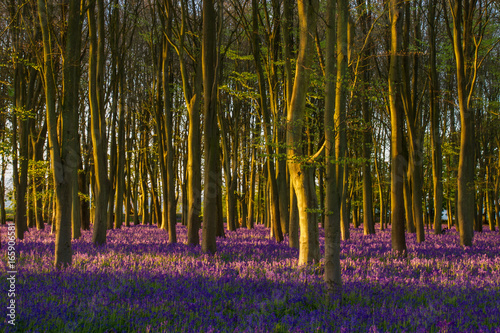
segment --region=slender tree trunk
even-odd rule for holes
[[[465,246],[472,246],[473,234],[474,208],[474,195],[475,191],[474,186],[475,157],[474,150],[475,137],[474,130],[474,112],[470,110],[467,100],[467,92],[465,70],[466,64],[464,54],[464,49],[462,37],[462,1],[456,0],[453,5],[453,43],[456,63],[458,99],[459,103],[461,124],[461,133],[458,175],[457,204],[457,218],[459,227],[460,239],[460,245]],[[469,7],[469,0],[464,0],[465,6]]]
[[[71,239],[72,209],[74,192],[72,187],[76,182],[78,166],[78,154],[74,150],[75,144],[71,141],[77,139],[78,109],[79,75],[80,43],[80,1],[73,1],[69,3],[69,10],[68,29],[63,68],[64,74],[64,89],[62,113],[62,126],[58,140],[57,123],[55,108],[56,86],[54,81],[51,40],[48,25],[46,4],[44,0],[38,0],[38,9],[40,24],[42,29],[44,50],[44,73],[47,114],[47,122],[49,137],[51,164],[56,195],[56,222],[57,226],[55,248],[55,266],[58,268],[71,265],[72,259]]]
[[[230,232],[236,230],[237,208],[237,200],[236,196],[237,186],[237,155],[238,135],[237,131],[239,131],[238,125],[239,109],[237,101],[235,106],[233,109],[233,116],[235,121],[234,132],[230,135],[229,120],[219,112],[218,116],[220,127],[222,131],[221,136],[223,157],[224,173],[226,185],[226,216],[227,228]],[[229,141],[229,136],[233,139],[231,143]]]
[[[344,175],[342,180],[343,184],[343,188],[341,192],[340,210],[341,218],[341,239],[346,240],[350,239],[350,221],[351,199],[349,196],[348,186],[349,182],[349,166],[345,163],[343,170]]]
[[[164,105],[165,121],[164,128],[165,126],[166,155],[166,160],[165,160],[167,175],[167,198],[163,198],[168,201],[168,225],[169,243],[177,243],[176,226],[176,198],[175,185],[176,177],[174,167],[174,157],[175,153],[173,145],[173,121],[172,98],[170,95],[170,84],[168,67],[170,63],[170,52],[166,40],[163,50],[162,75],[163,101]],[[169,15],[167,15],[167,27],[171,25]],[[167,35],[170,35],[170,28],[167,28]]]
[[[292,248],[299,248],[299,216],[298,212],[297,199],[294,188],[292,182],[290,182],[290,190],[289,188],[290,194],[290,209],[289,215],[290,213],[289,221],[290,225],[289,226],[289,246]]]
[[[363,218],[364,234],[375,234],[375,228],[373,214],[373,197],[371,164],[372,140],[372,135],[371,112],[366,88],[370,83],[371,76],[370,73],[370,55],[371,41],[364,41],[367,45],[362,54],[363,59],[361,63],[363,74],[362,90],[363,92],[361,103],[361,107],[363,115],[363,119],[365,127],[363,131],[363,138],[362,155],[364,160],[362,169],[363,187]],[[366,38],[369,38],[368,33],[371,23],[371,13],[370,8],[365,5],[363,1],[358,0],[358,5],[361,11],[361,27]]]
[[[404,18],[403,51],[405,54],[402,58],[402,96],[403,107],[406,118],[408,141],[408,167],[407,174],[409,185],[409,191],[404,191],[407,195],[407,214],[408,229],[415,233],[415,226],[416,228],[418,242],[423,242],[425,238],[425,233],[423,223],[422,200],[422,190],[423,184],[421,179],[422,165],[422,145],[420,141],[421,122],[420,117],[417,111],[416,91],[417,87],[418,69],[419,60],[416,52],[410,55],[410,47],[411,13],[412,12],[411,3],[403,3],[405,13]],[[415,30],[415,39],[419,39],[419,29]],[[413,75],[413,86],[410,82],[412,78],[411,72]],[[412,68],[409,67],[412,63]]]
[[[218,187],[220,187],[219,173],[217,172],[219,161],[219,140],[220,136],[217,124],[216,99],[217,82],[215,74],[216,58],[216,16],[214,6],[214,0],[203,0],[203,29],[202,48],[204,111],[204,132],[203,136],[205,151],[204,198],[202,242],[202,251],[214,254],[216,250],[217,206]]]
[[[404,183],[404,204],[405,208],[406,228],[407,232],[412,233],[416,233],[415,224],[413,213],[412,196],[412,186],[410,178],[410,176],[408,176],[408,172],[409,171],[405,172]]]
[[[254,211],[255,189],[255,182],[256,176],[255,178],[256,168],[256,159],[255,157],[256,151],[255,147],[251,147],[252,152],[251,154],[250,179],[250,188],[248,194],[248,213],[247,218],[246,225],[248,229],[253,229],[254,227]]]
[[[436,12],[437,0],[432,0],[428,2],[429,10],[429,32],[430,56],[429,60],[430,64],[430,84],[429,88],[430,94],[430,107],[431,129],[430,129],[432,153],[433,194],[434,206],[434,234],[441,234],[442,227],[441,223],[443,204],[442,162],[440,123],[439,100],[439,83],[437,70],[436,31],[435,33],[436,17]]]
[[[36,222],[36,226],[38,230],[44,230],[43,202],[43,190],[45,179],[45,177],[36,174],[33,178],[34,183],[33,186],[33,198]],[[32,139],[33,155],[35,163],[43,162],[43,148],[45,144],[46,140],[47,130],[47,124],[45,120],[42,129],[35,140],[34,126],[32,126],[32,133],[31,135]]]
[[[383,181],[380,168],[379,169],[378,158],[377,145],[375,145],[375,149],[374,164],[377,176],[378,187],[379,193],[379,216],[380,230],[384,230],[385,228],[385,214],[384,210],[385,202],[384,197],[383,184],[382,186]]]
[[[120,65],[119,76],[118,74],[119,88],[119,105],[118,128],[118,143],[117,147],[118,151],[117,162],[117,169],[116,192],[114,208],[115,206],[115,228],[121,228],[123,221],[123,216],[125,184],[125,152],[126,154],[125,129],[125,72],[122,64]]]
[[[260,48],[260,44],[258,32],[258,0],[252,0],[252,17],[253,21],[252,44],[255,65],[256,65],[258,80],[260,97],[259,102],[259,108],[261,112],[263,120],[263,126],[267,158],[267,170],[269,177],[271,187],[270,191],[271,207],[271,212],[273,216],[273,221],[277,221],[279,223],[273,223],[273,233],[277,242],[283,241],[283,235],[280,222],[280,213],[278,185],[276,179],[275,165],[273,161],[274,157],[274,151],[272,147],[272,135],[270,127],[271,125],[269,111],[267,103],[267,97],[265,85],[265,79],[261,63]]]
[[[495,214],[496,224],[499,231],[500,233],[500,159],[499,157],[498,162],[497,171],[498,173],[496,178],[495,187]]]
[[[334,162],[336,156],[335,137],[336,131],[334,117],[335,119],[335,79],[333,75],[335,64],[335,0],[330,0],[327,4],[327,23],[326,71],[327,75],[326,79],[325,98],[324,126],[325,132],[325,176],[326,180],[325,201],[325,269],[324,278],[330,295],[341,293],[342,286],[340,260],[340,240],[341,236],[340,225],[340,206],[341,188],[337,185],[336,170]],[[337,45],[341,47],[343,52],[346,51],[347,24],[348,4],[347,0],[340,0],[338,3],[338,31],[339,37]],[[345,52],[341,55],[345,57]],[[345,94],[345,90],[340,92]]]
[[[199,244],[199,231],[201,222],[200,218],[201,202],[201,156],[200,125],[200,117],[201,87],[201,73],[202,71],[201,66],[198,66],[196,75],[195,92],[193,96],[189,101],[188,114],[189,119],[188,150],[187,179],[188,201],[188,245],[193,245],[195,246]]]
[[[492,186],[493,186],[491,171],[492,162],[490,157],[489,162],[486,168],[486,189],[485,194],[487,214],[488,224],[491,231],[495,231],[495,222],[493,195],[493,190]]]
[[[4,155],[2,155],[1,170],[0,199],[0,225],[5,225],[6,223],[6,217],[5,198],[5,181],[6,165],[4,157]],[[4,139],[4,131],[2,134],[2,139]]]
[[[348,33],[347,27],[348,23],[348,3],[338,0],[339,12],[339,18],[337,24],[337,33],[336,37],[337,45],[337,59],[335,94],[334,126],[335,134],[336,171],[336,185],[338,189],[338,193],[342,193],[344,187],[348,185],[344,180],[344,168],[347,168],[346,158],[347,148],[346,104],[347,90],[346,76],[348,61],[347,37]],[[340,199],[345,200],[344,195]]]
[[[30,93],[26,94],[26,83],[30,86],[34,83],[34,69],[29,70],[29,83],[26,82],[26,70],[19,60],[14,60],[14,104],[16,108],[13,119],[14,131],[13,146],[14,155],[13,162],[13,171],[15,198],[15,214],[14,218],[16,239],[24,240],[24,234],[28,229],[27,219],[28,209],[27,201],[28,185],[28,173],[29,151],[28,142],[31,119],[27,112],[31,111],[31,101],[32,97]],[[15,46],[15,52],[19,52],[17,42],[14,42]],[[13,21],[17,21],[17,14],[13,14],[16,16]],[[22,115],[19,118],[18,113]],[[16,35],[15,40],[18,40]],[[17,28],[12,29],[17,30]]]
[[[117,91],[115,87],[117,83],[116,73],[112,73],[112,78],[111,80],[113,100],[111,104],[111,129],[109,133],[111,141],[110,144],[109,171],[108,203],[107,212],[107,229],[113,229],[115,221],[115,212],[114,207],[116,192],[116,176],[117,160],[116,131],[116,127],[118,103],[118,96]]]
[[[100,245],[106,243],[107,217],[109,184],[107,172],[107,156],[106,131],[105,127],[106,121],[105,115],[103,83],[104,85],[104,36],[105,32],[104,23],[104,7],[103,0],[97,0],[97,15],[96,17],[94,5],[89,6],[88,14],[90,43],[89,58],[89,97],[92,123],[91,132],[93,149],[95,180],[95,185],[93,194],[95,205],[93,223],[94,223],[93,236],[93,244]]]
[[[406,246],[404,222],[404,212],[403,191],[405,166],[406,162],[403,152],[403,116],[401,106],[400,94],[398,90],[399,80],[398,74],[401,70],[400,62],[398,53],[400,52],[400,36],[402,20],[401,17],[401,6],[399,0],[389,0],[389,9],[391,33],[391,44],[388,86],[389,90],[389,103],[391,119],[391,219],[392,229],[391,234],[392,244],[392,248],[399,256],[406,256]]]

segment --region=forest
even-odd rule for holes
[[[500,222],[500,2],[491,0],[148,0],[7,0],[0,2],[0,242],[6,278],[12,276],[9,289],[0,296],[1,304],[17,304],[1,325],[18,332],[157,332],[285,332],[500,331],[500,313]]]

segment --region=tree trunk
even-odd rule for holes
[[[495,215],[496,225],[500,233],[500,157],[498,160],[497,172],[498,172],[495,184]]]
[[[469,110],[470,108],[467,98],[465,68],[466,64],[464,54],[464,47],[462,42],[468,42],[462,40],[462,1],[456,0],[453,5],[453,43],[455,56],[457,76],[457,87],[460,112],[461,126],[460,154],[459,156],[457,200],[457,218],[459,227],[460,239],[460,245],[465,246],[472,246],[473,234],[474,208],[474,176],[475,162],[474,145],[475,141],[474,126],[474,112]],[[469,0],[464,0],[467,9],[469,5]]]
[[[401,97],[399,91],[399,73],[401,69],[399,57],[400,47],[400,34],[402,21],[400,16],[401,10],[399,0],[390,0],[389,5],[390,24],[391,30],[391,42],[389,72],[388,84],[389,104],[391,120],[391,219],[392,229],[391,233],[392,249],[400,256],[406,256],[406,247],[404,217],[404,212],[403,191],[405,167],[406,162],[403,151],[403,116],[401,108]]]
[[[412,233],[416,233],[413,213],[412,196],[412,186],[408,172],[405,172],[404,183],[404,200],[405,210],[406,228],[407,232]]]
[[[369,104],[367,87],[370,83],[371,76],[370,71],[371,41],[368,39],[366,49],[364,49],[362,55],[363,59],[361,64],[363,72],[363,82],[362,91],[364,92],[361,103],[364,124],[362,154],[364,160],[362,169],[363,189],[363,217],[364,235],[375,234],[375,226],[373,214],[373,200],[372,177],[371,165],[372,141],[372,135],[371,112]],[[360,17],[363,33],[369,39],[368,33],[371,23],[371,10],[358,0],[358,5],[361,5],[362,12]]]
[[[293,187],[293,183],[290,181],[290,190],[289,188],[290,194],[290,209],[289,215],[290,213],[289,221],[290,225],[289,226],[289,245],[291,248],[295,248],[299,249],[299,218],[297,202],[297,198]]]
[[[62,114],[62,126],[58,140],[57,123],[55,110],[56,88],[53,73],[52,49],[47,17],[47,8],[44,0],[38,0],[38,13],[43,36],[44,60],[44,74],[48,132],[49,138],[52,174],[54,178],[56,210],[56,218],[55,265],[57,269],[66,266],[70,266],[72,262],[71,235],[73,197],[74,193],[72,187],[76,182],[78,166],[78,155],[74,150],[75,144],[71,141],[77,137],[78,109],[79,75],[80,43],[80,1],[73,1],[69,3],[69,13],[67,39],[63,65],[64,77],[64,88]]]
[[[25,92],[23,93],[25,81],[24,75],[23,65],[17,63],[15,66],[15,91],[14,93],[16,112],[25,112],[19,117],[15,117],[14,122],[15,127],[13,132],[18,132],[19,146],[18,148],[16,140],[12,140],[15,142],[14,147],[15,151],[19,148],[19,153],[15,152],[15,160],[13,161],[16,165],[14,177],[15,201],[16,201],[14,223],[15,221],[15,230],[16,238],[20,240],[24,240],[24,233],[28,231],[27,216],[28,207],[26,198],[28,191],[28,176],[29,148],[28,142],[29,134],[29,130],[31,119],[26,112],[31,110],[31,96],[26,96]],[[31,81],[35,79],[33,67],[30,71],[29,86],[33,84]]]
[[[348,29],[347,31],[348,17],[348,4],[343,2],[343,0],[338,0],[339,12],[339,19],[337,23],[337,34],[336,38],[337,44],[337,61],[335,91],[334,129],[335,133],[335,137],[336,169],[335,173],[337,190],[340,195],[343,191],[343,187],[348,185],[344,180],[344,168],[347,168],[346,157],[347,147],[346,104],[347,88],[346,77],[348,61],[347,39]],[[341,196],[341,200],[345,201],[345,196]],[[344,14],[343,6],[347,7]]]
[[[163,227],[168,227],[169,243],[177,243],[176,226],[176,198],[175,185],[176,177],[174,167],[174,157],[175,153],[173,145],[173,121],[172,98],[170,92],[170,83],[169,76],[170,74],[168,69],[170,62],[170,52],[167,41],[164,41],[164,44],[162,56],[162,82],[165,123],[164,124],[165,143],[166,145],[164,155],[167,175],[167,197],[163,200],[167,200],[168,218],[167,226],[163,220]],[[171,8],[167,7],[167,26],[166,36],[170,37],[171,14],[168,11]]]
[[[214,7],[214,0],[203,0],[203,27],[202,50],[203,76],[204,114],[204,132],[203,136],[205,151],[204,198],[202,242],[202,251],[214,254],[216,250],[217,204],[218,187],[220,187],[219,173],[217,172],[219,161],[219,139],[220,135],[217,125],[216,98],[217,83],[215,74],[216,58],[216,17]]]
[[[250,188],[248,194],[248,213],[247,218],[246,225],[248,229],[253,229],[254,227],[254,211],[255,189],[255,184],[256,162],[255,158],[256,150],[252,145],[251,149],[252,151],[251,156],[251,164],[250,169],[251,167],[250,176]]]
[[[119,105],[118,128],[118,141],[117,150],[118,148],[117,165],[116,192],[114,208],[115,206],[115,228],[121,228],[123,221],[123,216],[125,184],[125,155],[126,151],[125,132],[125,73],[122,65],[120,65],[118,78],[119,84]]]
[[[437,0],[432,0],[428,2],[429,10],[429,32],[430,56],[429,60],[430,64],[430,84],[429,88],[431,128],[430,130],[432,153],[433,196],[434,204],[434,234],[441,234],[442,227],[441,222],[443,206],[442,162],[442,156],[441,145],[442,143],[440,129],[439,94],[439,85],[436,56],[437,56],[436,45],[436,34],[435,30],[436,20],[436,13]]]
[[[340,254],[340,240],[341,236],[340,225],[340,205],[341,189],[337,183],[335,163],[333,163],[336,157],[335,136],[336,132],[335,127],[335,107],[334,103],[336,94],[335,87],[335,78],[328,76],[326,77],[325,100],[324,125],[325,137],[325,189],[325,267],[324,278],[328,291],[330,295],[341,294],[342,284],[341,277]],[[325,72],[329,75],[329,73],[333,73],[335,64],[335,0],[330,0],[327,4],[327,39]],[[338,3],[339,20],[338,18],[338,47],[341,47],[342,56],[345,58],[347,31],[347,24],[348,4],[347,0],[340,0]],[[337,80],[342,79],[337,76]]]
[[[295,78],[290,105],[290,112],[287,117],[287,152],[291,181],[294,185],[299,213],[300,241],[298,266],[319,261],[319,251],[318,228],[315,216],[310,210],[314,192],[311,194],[309,166],[305,159],[302,147],[302,133],[307,91],[309,86],[310,67],[314,42],[314,33],[316,29],[316,21],[318,10],[318,1],[314,0],[307,2],[299,0],[298,5],[300,32],[300,41],[297,60]]]
[[[382,186],[383,181],[380,168],[379,167],[378,160],[377,145],[375,145],[375,149],[374,164],[377,176],[378,187],[379,193],[379,216],[380,230],[384,230],[385,228],[385,211],[384,213],[385,203],[384,197],[383,184]]]
[[[349,166],[345,163],[343,170],[344,175],[342,180],[343,184],[341,194],[340,208],[341,212],[340,211],[341,217],[341,239],[346,240],[350,239],[350,220],[351,200],[348,189],[349,189]]]
[[[271,211],[273,217],[273,221],[278,221],[278,223],[273,223],[273,233],[277,242],[283,241],[283,235],[280,222],[280,216],[279,195],[274,162],[274,151],[272,147],[272,134],[270,129],[271,123],[267,101],[267,97],[265,85],[265,79],[261,63],[260,50],[260,44],[258,32],[258,4],[257,0],[252,0],[252,17],[253,21],[252,44],[255,65],[256,65],[258,80],[260,97],[259,102],[259,108],[261,112],[263,120],[263,127],[267,158],[267,170],[269,177],[271,187],[270,191]]]
[[[89,100],[91,115],[91,130],[93,150],[95,179],[95,185],[93,194],[95,207],[93,221],[94,225],[93,234],[93,244],[100,245],[106,243],[107,217],[109,184],[107,172],[106,122],[105,113],[103,83],[104,85],[104,29],[104,7],[103,0],[97,0],[97,32],[96,29],[96,18],[94,5],[91,5],[88,10],[90,44],[89,55]]]
[[[411,10],[410,3],[404,3],[404,9],[405,13],[403,41],[403,51],[405,54],[402,59],[402,97],[403,107],[407,121],[408,147],[408,167],[407,174],[410,192],[405,192],[407,195],[407,220],[410,232],[415,232],[415,226],[416,228],[418,242],[424,241],[425,235],[423,223],[422,200],[422,190],[423,184],[421,178],[422,162],[422,145],[420,141],[421,121],[420,113],[417,113],[417,105],[416,96],[418,73],[418,59],[417,52],[410,53]],[[419,39],[419,29],[416,29],[414,39]],[[410,68],[410,63],[413,59],[413,68]],[[411,72],[413,75],[413,86],[410,82],[412,78]],[[418,26],[418,22],[414,25]]]

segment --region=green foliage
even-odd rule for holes
[[[232,48],[229,48],[225,55],[228,58],[231,60],[249,61],[253,61],[254,60],[254,56],[251,54],[247,55],[243,55],[239,54],[237,50],[233,50]]]

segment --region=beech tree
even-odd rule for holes
[[[108,173],[106,128],[105,123],[104,77],[104,69],[105,57],[104,50],[105,44],[104,9],[103,0],[97,0],[91,3],[87,11],[87,15],[89,24],[89,36],[90,40],[89,53],[89,103],[91,114],[91,129],[95,178],[95,184],[94,191],[95,199],[93,241],[97,246],[106,243],[108,198],[109,184]],[[97,4],[97,16],[95,13],[95,7]]]
[[[203,78],[204,110],[204,132],[203,136],[205,152],[204,190],[203,195],[203,218],[202,249],[205,252],[216,253],[216,229],[218,217],[217,198],[219,194],[220,180],[220,173],[217,171],[219,167],[219,130],[217,124],[217,117],[216,102],[217,86],[216,73],[215,69],[217,65],[216,44],[216,15],[213,0],[203,0],[203,26],[202,49]]]
[[[309,157],[304,154],[304,148],[302,143],[302,137],[307,91],[309,84],[311,57],[314,44],[314,33],[316,29],[316,24],[318,8],[318,0],[306,1],[298,0],[299,25],[300,27],[299,42],[293,91],[290,102],[290,111],[287,116],[287,156],[290,175],[297,198],[297,204],[299,212],[300,237],[299,256],[299,266],[319,261],[319,251],[318,228],[314,214],[311,210],[314,192],[313,185],[313,175],[307,161]]]
[[[390,0],[388,4],[389,8],[390,24],[390,52],[388,85],[389,103],[391,123],[391,201],[392,249],[400,255],[406,255],[406,247],[404,221],[403,187],[404,175],[404,165],[406,162],[403,152],[403,117],[401,101],[401,96],[399,90],[400,79],[399,75],[401,71],[400,58],[398,54],[401,49],[401,43],[402,11],[400,2],[397,0]]]
[[[68,18],[68,27],[63,67],[64,75],[64,85],[63,103],[61,112],[62,120],[62,127],[58,134],[57,128],[56,109],[55,101],[56,97],[56,85],[54,81],[53,71],[52,44],[47,13],[47,3],[43,0],[38,0],[38,12],[43,38],[43,52],[44,56],[43,69],[48,129],[50,149],[51,165],[55,187],[56,219],[57,229],[56,233],[55,266],[59,268],[65,266],[72,265],[71,233],[72,219],[79,211],[79,206],[73,204],[78,201],[74,197],[77,192],[72,189],[78,182],[77,178],[78,164],[79,160],[74,141],[77,140],[79,79],[80,57],[81,26],[80,1],[73,1],[69,3]]]
[[[348,6],[346,0],[342,0],[338,1],[338,14],[337,45],[341,47],[337,55],[339,65],[345,67],[337,72],[337,77],[333,76],[335,61],[335,46],[336,42],[335,29],[335,0],[330,0],[327,4],[327,35],[325,70],[326,75],[325,82],[325,108],[324,117],[325,139],[325,159],[326,163],[325,170],[326,175],[325,198],[325,269],[324,278],[329,290],[331,293],[340,292],[341,288],[340,245],[340,199],[342,190],[337,183],[337,177],[335,163],[336,154],[335,139],[336,131],[335,120],[335,110],[334,105],[336,90],[335,86],[339,79],[342,80],[345,72],[346,62],[346,51],[347,15]],[[345,93],[345,91],[339,91],[339,93]]]
[[[460,135],[460,155],[458,171],[457,216],[460,232],[460,244],[464,246],[471,246],[473,237],[474,205],[474,173],[475,169],[474,146],[475,139],[474,128],[474,113],[471,109],[472,91],[475,83],[467,80],[466,73],[470,76],[470,72],[466,68],[466,60],[470,50],[472,22],[476,1],[464,0],[466,1],[453,1],[449,3],[452,8],[453,30],[453,44],[457,75],[457,85],[458,99],[460,111],[461,128]]]

